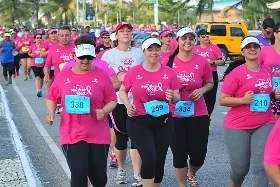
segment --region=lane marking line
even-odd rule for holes
[[[23,104],[27,110],[34,124],[37,128],[41,135],[42,136],[54,155],[62,168],[66,174],[69,179],[71,178],[71,174],[66,160],[64,155],[57,145],[48,133],[42,124],[32,108],[23,94],[20,90],[15,82],[14,80],[12,84],[16,92],[21,100]]]
[[[6,97],[5,92],[2,86],[0,84],[0,90],[3,106],[4,104],[4,110],[6,117],[7,120],[10,127],[10,130],[15,144],[16,150],[20,158],[23,170],[25,174],[28,185],[33,187],[37,187],[37,181],[35,176],[33,172],[32,173],[31,165],[29,161],[29,159],[25,150],[22,142],[20,139],[20,135],[14,122],[8,105],[8,101]]]

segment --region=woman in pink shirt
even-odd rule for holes
[[[279,78],[280,80],[280,33],[279,35],[280,29],[280,22],[274,26],[273,30],[272,45],[270,46],[263,47],[259,58],[259,62],[263,68],[264,68],[271,73],[274,78],[273,77],[274,89],[276,88],[280,89]],[[277,120],[279,118],[280,114],[280,101],[274,99],[270,102],[272,103],[272,110]]]
[[[57,103],[61,101],[63,108],[60,124],[60,142],[71,172],[71,187],[87,187],[87,177],[89,178],[93,186],[105,187],[107,182],[107,159],[110,141],[110,131],[108,123],[107,116],[116,106],[117,99],[114,88],[108,75],[103,70],[91,65],[95,56],[94,40],[90,38],[87,39],[79,38],[75,42],[75,53],[74,58],[77,63],[73,68],[62,71],[55,79],[47,95],[47,103],[48,115],[46,120],[49,125],[53,125]]]
[[[278,120],[275,125],[270,134],[266,143],[265,151],[264,156],[264,163],[266,172],[269,177],[277,186],[278,187],[280,187],[280,135],[280,120]]]
[[[130,69],[126,74],[124,78],[123,84],[120,89],[120,97],[126,108],[128,116],[127,123],[127,131],[130,138],[135,144],[142,161],[141,172],[141,176],[143,180],[143,187],[159,187],[163,178],[165,161],[169,145],[171,141],[173,128],[173,121],[171,113],[170,114],[169,104],[178,102],[180,98],[178,93],[179,83],[172,69],[160,63],[159,59],[161,51],[161,42],[156,38],[151,37],[143,41],[142,48],[145,59],[145,62]],[[131,104],[128,98],[128,92],[132,93],[134,97]]]
[[[210,33],[209,33],[205,30],[201,29],[197,34],[200,45],[194,47],[194,50],[193,48],[194,53],[206,58],[211,67],[214,85],[213,89],[212,89],[204,95],[204,97],[206,104],[210,120],[211,120],[211,115],[214,109],[214,108],[216,101],[216,96],[219,82],[217,70],[217,66],[221,66],[225,64],[224,60],[222,58],[222,53],[220,49],[217,45],[211,44],[209,39]]]
[[[261,48],[258,39],[252,36],[244,38],[241,44],[241,49],[242,53],[245,58],[245,64],[239,66],[233,70],[226,76],[222,86],[219,101],[221,106],[231,107],[224,120],[224,129],[225,141],[228,151],[231,169],[230,179],[231,179],[231,187],[241,187],[245,177],[249,171],[250,165],[252,165],[253,175],[253,182],[252,187],[268,187],[268,180],[263,165],[264,149],[267,138],[275,122],[275,118],[271,111],[270,98],[272,91],[272,79],[270,74],[264,69],[260,67],[258,60]]]
[[[162,44],[161,50],[161,52],[162,50],[161,55],[159,59],[159,62],[162,64],[166,63],[168,61],[169,57],[174,51],[170,46],[170,44],[172,37],[173,33],[168,30],[165,30],[164,32],[163,30],[159,36],[160,40]]]
[[[32,57],[31,63],[31,67],[36,79],[35,83],[37,92],[37,97],[42,97],[42,92],[43,80],[44,76],[43,69],[45,61],[46,60],[42,57],[40,57],[40,51],[43,46],[42,41],[42,35],[38,33],[37,32],[34,36],[35,42],[30,48],[29,52],[29,56]]]
[[[32,36],[30,35],[29,31],[30,30],[26,28],[24,34],[24,36],[19,39],[18,46],[20,56],[22,65],[23,65],[24,76],[24,80],[25,82],[28,78],[27,79],[27,74],[30,80],[31,79],[33,78],[30,72],[31,72],[31,58],[28,54],[29,51],[31,46],[32,45],[34,44],[34,40]]]
[[[204,94],[213,88],[213,84],[211,67],[206,59],[194,53],[193,50],[195,44],[196,34],[190,27],[184,27],[177,31],[176,37],[178,43],[178,47],[170,57],[167,65],[173,68],[180,83],[180,88],[179,88],[181,100],[177,104],[172,106],[174,119],[174,130],[171,148],[173,155],[173,164],[175,173],[180,187],[186,187],[186,182],[190,186],[197,187],[199,186],[195,174],[202,166],[206,157],[209,131],[209,118],[205,102],[203,96]],[[189,159],[189,167],[188,164],[188,157]]]

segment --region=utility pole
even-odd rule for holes
[[[156,2],[154,4],[154,24],[157,25],[158,25],[158,0],[156,0]]]
[[[79,0],[76,0],[76,13],[77,27],[79,24]]]
[[[120,1],[119,4],[120,4],[119,7],[119,22],[122,22],[122,15],[121,11],[122,7],[122,0],[118,0]]]

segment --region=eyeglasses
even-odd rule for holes
[[[36,37],[36,39],[42,39],[42,37]]]
[[[266,31],[268,30],[262,29],[269,35],[273,33],[270,31]]]
[[[57,32],[55,31],[53,32],[49,33],[51,34],[57,34]]]
[[[249,49],[254,48],[255,49],[260,48],[260,46],[256,44],[249,44],[245,46],[244,49]]]
[[[69,30],[70,32],[71,28],[67,25],[63,25],[59,27],[59,29],[64,30]]]
[[[104,39],[109,39],[111,37],[101,37]]]
[[[93,56],[87,55],[83,55],[85,56],[76,57],[80,60],[85,60],[83,59],[92,60],[95,58]]]
[[[206,35],[199,35],[203,38],[211,36],[208,34],[204,34]]]

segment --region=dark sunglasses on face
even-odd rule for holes
[[[80,60],[85,60],[83,59],[92,60],[95,58],[93,56],[87,55],[83,55],[85,56],[76,57]]]
[[[265,32],[269,35],[273,32],[269,31],[268,31],[264,29]]]
[[[208,35],[204,34],[206,35],[201,35],[202,38],[209,37],[211,35]]]
[[[57,32],[52,32],[49,34],[57,34]]]
[[[42,37],[36,37],[36,39],[42,39]]]
[[[109,39],[109,37],[101,37],[104,39]]]
[[[255,49],[259,48],[259,45],[255,44],[249,44],[244,47],[246,49],[251,49],[253,47]]]

